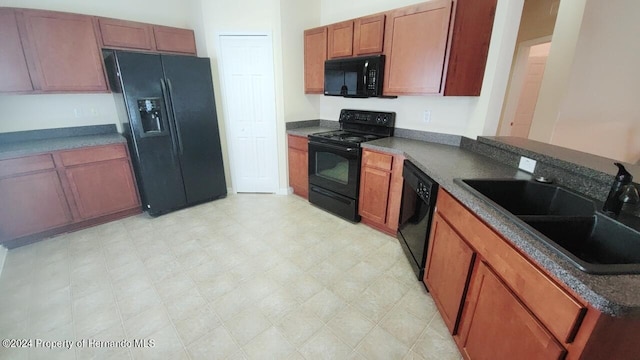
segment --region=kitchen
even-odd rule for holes
[[[410,4],[398,1],[392,6],[380,3],[362,8],[347,9],[348,5],[336,3],[317,2],[317,11],[309,11],[309,4],[300,5],[293,2],[280,2],[278,6],[256,4],[248,5],[242,2],[224,5],[224,9],[212,9],[213,4],[203,3],[201,8],[186,9],[179,3],[170,12],[164,11],[148,14],[141,10],[139,14],[124,15],[125,11],[114,7],[110,9],[83,9],[80,3],[69,9],[58,8],[53,10],[92,14],[195,29],[196,41],[198,50],[206,49],[210,57],[215,58],[216,40],[215,33],[239,28],[261,32],[271,28],[275,48],[283,50],[274,52],[276,79],[276,103],[278,143],[278,187],[287,191],[286,142],[285,133],[286,123],[307,119],[336,119],[341,108],[362,108],[381,111],[395,111],[397,116],[396,127],[452,134],[462,134],[472,138],[483,133],[486,118],[496,119],[495,103],[501,104],[503,100],[489,96],[492,91],[486,91],[479,97],[441,98],[401,96],[397,99],[346,99],[304,95],[302,88],[303,67],[301,34],[303,30],[316,26],[350,18],[375,13],[374,5],[381,11]],[[109,101],[113,101],[110,94],[90,95],[51,95],[3,96],[3,109],[7,109],[10,117],[25,118],[24,122],[3,123],[3,131],[31,130],[44,127],[60,127],[69,126],[69,117],[76,119],[72,123],[90,124],[113,123],[115,115]],[[487,72],[496,76],[486,76],[482,87],[498,92],[500,86],[505,87],[507,74],[497,75],[507,57],[511,62],[511,54],[499,56],[490,53]],[[515,36],[515,31],[510,32],[506,30],[516,28],[518,24],[508,24],[508,11],[515,11],[500,1],[494,28],[505,31],[494,31],[493,45],[508,42],[501,37]],[[259,225],[267,222],[253,217],[250,211],[253,205],[240,203],[233,209],[225,209],[247,224]],[[425,126],[422,121],[425,108],[431,110],[433,120],[431,126]],[[221,88],[217,66],[212,66],[215,90]],[[313,222],[300,215],[296,216],[288,212],[292,219],[296,219],[301,223]],[[168,13],[182,15],[182,21],[166,19]],[[45,106],[51,110],[45,119],[37,110]],[[315,218],[328,220],[333,225],[336,221],[313,212]],[[319,332],[318,338],[331,338],[332,332]],[[216,104],[221,104],[221,92],[216,91]],[[269,216],[268,211],[259,211],[265,219],[275,219]],[[277,206],[278,199],[272,204],[264,204],[267,209]],[[225,156],[225,174],[231,174]],[[380,335],[382,327],[378,327],[371,335]],[[192,12],[208,18],[199,20],[197,16],[191,17]],[[319,254],[328,251],[315,244]],[[299,211],[311,211],[294,203]],[[221,128],[221,141],[225,141],[224,128]],[[160,222],[171,222],[177,219],[165,220],[159,217]],[[76,107],[80,107],[78,118],[74,112]],[[378,234],[367,232],[373,239]],[[201,38],[206,34],[213,33],[211,37]],[[279,244],[283,249],[291,244]],[[5,4],[16,6],[27,6],[23,4]],[[109,228],[102,228],[102,232],[109,232]],[[211,213],[203,208],[202,213]],[[231,184],[231,179],[227,178],[227,184]],[[116,233],[122,230],[110,229]]]

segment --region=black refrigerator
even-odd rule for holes
[[[127,139],[144,208],[152,216],[223,197],[227,194],[209,59],[190,56],[149,54],[105,49],[103,53],[110,85],[114,96],[124,135]]]

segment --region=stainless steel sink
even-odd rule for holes
[[[510,218],[517,224],[583,271],[596,274],[640,274],[640,232],[599,212],[594,201],[560,186],[521,180],[503,179],[455,179],[454,181]]]

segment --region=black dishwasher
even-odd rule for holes
[[[399,241],[408,259],[410,264],[419,280],[423,278],[428,245],[428,241],[437,192],[438,184],[425,174],[412,163],[405,159],[403,169],[403,176],[404,180],[399,225],[397,235]]]

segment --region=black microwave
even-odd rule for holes
[[[384,54],[375,56],[369,56],[329,60],[325,61],[324,74],[324,95],[334,96],[355,97],[373,97],[382,96],[382,87],[385,58]]]

